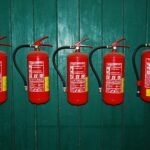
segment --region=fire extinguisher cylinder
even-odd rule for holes
[[[43,46],[47,46],[51,47],[53,45],[49,44],[45,44],[41,43],[44,39],[48,38],[48,36],[45,36],[41,38],[34,42],[35,43],[30,45],[28,44],[22,45],[17,47],[14,52],[13,54],[13,58],[14,64],[17,70],[22,78],[24,82],[25,91],[26,90],[28,90],[28,96],[31,103],[36,104],[42,104],[48,102],[50,97],[49,78],[49,57],[47,52],[43,52],[39,47]],[[18,64],[17,65],[16,56],[17,52],[22,48],[28,48],[26,47],[34,48],[34,51],[28,53],[27,57],[28,75],[28,83],[26,79],[26,78],[22,72]]]
[[[0,51],[0,104],[1,104],[5,102],[6,102],[7,98],[7,56],[6,52],[2,51]],[[0,46],[11,46],[10,44],[0,43]],[[7,38],[6,36],[2,36],[1,35],[0,40]]]
[[[142,44],[137,47],[134,51],[132,57],[132,61],[133,67],[137,82],[137,92],[136,92],[138,97],[140,97],[143,101],[148,102],[150,102],[150,50],[143,50],[141,57],[141,78],[140,80],[140,75],[138,73],[136,62],[136,56],[138,51],[143,48],[150,47],[150,44],[148,43],[144,44]]]
[[[122,42],[120,41],[125,40],[125,38],[122,38],[114,42],[110,45],[103,46],[99,46],[95,48],[90,52],[89,57],[89,63],[94,74],[97,80],[99,86],[99,90],[100,94],[102,91],[102,96],[105,103],[111,105],[117,105],[123,103],[124,91],[124,56],[122,53],[118,53],[117,50],[118,47],[129,48],[128,46],[120,45],[119,42]],[[93,64],[92,57],[95,52],[101,49],[112,49],[112,52],[107,53],[104,55],[103,72],[103,85],[101,82],[100,77],[99,77]]]
[[[69,103],[73,105],[79,106],[87,103],[88,101],[88,58],[87,54],[80,52],[80,47],[84,47],[91,48],[93,47],[86,45],[81,45],[81,41],[82,42],[88,39],[85,38],[80,41],[76,42],[74,45],[70,46],[63,46],[56,49],[53,55],[53,64],[56,71],[62,82],[63,86],[64,92],[67,92],[67,98]],[[65,80],[58,68],[58,66],[56,62],[56,57],[59,51],[63,50],[66,49],[75,49],[73,53],[69,54],[67,57],[67,86]]]

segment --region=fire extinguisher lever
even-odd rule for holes
[[[42,42],[43,40],[48,38],[48,36],[45,36],[41,38],[37,40],[36,40],[32,46],[32,47],[37,48],[39,48],[41,46],[47,46],[52,47],[52,44],[43,44]]]
[[[12,46],[10,44],[2,43],[0,43],[0,45],[5,46]],[[7,36],[0,36],[0,40],[4,40],[3,39],[7,38]]]
[[[118,47],[129,48],[129,46],[124,45],[120,45],[119,43],[124,40],[126,40],[126,38],[119,38],[121,39],[117,40],[111,44],[113,49],[116,49]]]
[[[80,45],[79,47],[92,48],[93,48],[93,46],[87,45]]]
[[[82,40],[75,42],[77,43],[72,44],[75,46],[78,46],[83,42],[87,40],[88,40],[88,38],[85,38],[81,39]]]
[[[137,96],[140,96],[140,88],[141,84],[140,83],[140,79],[137,68],[136,63],[136,55],[138,51],[142,48],[146,47],[150,47],[150,43],[145,43],[147,44],[142,44],[140,45],[136,48],[135,49],[132,56],[132,63],[133,67],[137,82]]]
[[[87,40],[88,40],[88,38],[84,38],[79,41],[75,43],[71,46],[70,45],[71,48],[80,49],[80,47],[93,48],[93,46],[87,45],[82,45],[81,43]]]

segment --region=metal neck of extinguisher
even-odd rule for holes
[[[99,91],[101,94],[102,88],[102,83],[98,74],[93,64],[92,57],[94,53],[98,50],[103,49],[112,49],[112,52],[116,52],[117,51],[117,47],[129,48],[130,47],[123,45],[121,45],[118,43],[122,41],[126,39],[124,38],[120,38],[122,39],[117,40],[110,45],[103,46],[99,46],[95,48],[90,52],[89,57],[89,63],[94,74],[98,83],[99,87]]]
[[[39,47],[42,46],[50,46],[50,47],[53,45],[49,44],[43,44],[42,41],[47,38],[49,37],[47,36],[45,36],[35,41],[34,44],[24,44],[17,47],[16,48],[13,53],[13,61],[16,69],[20,75],[23,81],[24,81],[24,87],[26,92],[28,90],[27,81],[25,76],[21,70],[16,60],[16,56],[17,52],[23,48],[34,48],[35,51],[39,51]]]
[[[81,43],[89,39],[87,38],[83,38],[83,39],[70,46],[63,46],[56,49],[53,54],[52,59],[54,68],[56,71],[62,82],[63,86],[63,91],[66,92],[67,92],[67,89],[66,82],[62,74],[58,68],[58,64],[56,62],[56,57],[59,51],[67,49],[75,49],[75,52],[80,52],[80,47],[92,48],[92,46],[86,45],[82,45]]]
[[[140,80],[140,76],[139,76],[136,64],[136,55],[138,51],[142,48],[146,47],[150,47],[150,43],[145,43],[147,44],[142,44],[137,47],[134,51],[132,57],[132,61],[133,67],[137,82],[137,92],[136,92],[138,97],[139,95],[140,97],[140,85],[138,83]]]
[[[12,46],[10,44],[2,43],[0,43],[1,46]],[[2,40],[8,37],[6,36],[0,36],[0,40]]]

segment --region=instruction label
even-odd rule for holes
[[[87,92],[88,88],[87,85],[88,87],[88,79],[86,75],[86,62],[70,62],[70,67],[69,65],[70,69],[70,92],[73,93],[80,93]]]
[[[146,88],[150,88],[150,58],[146,58],[145,61],[145,85],[144,83],[145,87]]]
[[[0,61],[0,92],[2,92],[2,61]]]
[[[45,85],[44,84],[44,62],[42,61],[29,61],[29,67],[28,65],[29,69],[29,90],[32,92],[44,92]]]
[[[118,94],[123,92],[123,87],[122,83],[123,85],[122,72],[122,63],[107,63],[106,66],[106,93],[111,93]]]

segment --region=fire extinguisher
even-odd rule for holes
[[[7,55],[4,51],[0,51],[0,104],[4,103],[6,101],[7,97]],[[0,44],[2,46],[10,46],[12,45],[1,43]],[[2,36],[1,35],[0,40],[7,38],[6,36]]]
[[[30,102],[36,104],[42,104],[48,102],[50,96],[49,81],[49,57],[47,53],[42,51],[39,47],[44,46],[53,46],[50,44],[45,44],[41,43],[44,39],[48,38],[48,36],[44,36],[36,41],[32,45],[28,44],[21,45],[19,46],[14,50],[13,57],[14,64],[17,70],[22,78],[24,82],[24,86],[26,91],[28,90],[28,94]],[[34,51],[28,53],[27,58],[28,76],[28,86],[26,78],[23,74],[16,61],[16,55],[18,51],[22,49],[23,48],[34,48]]]
[[[120,45],[119,42],[122,42],[120,41],[125,40],[125,38],[122,38],[114,42],[110,45],[103,46],[99,46],[95,48],[90,52],[89,57],[89,63],[94,74],[97,80],[99,86],[99,90],[100,94],[102,91],[102,96],[105,103],[111,105],[117,105],[123,103],[124,91],[124,60],[125,58],[123,54],[117,52],[117,47],[129,48],[128,46]],[[100,49],[112,49],[112,52],[107,53],[104,55],[103,72],[103,86],[100,79],[93,65],[92,59],[93,53]]]
[[[92,46],[85,45],[81,45],[81,41],[82,42],[88,39],[86,38],[85,38],[80,41],[76,42],[74,45],[70,46],[63,46],[58,48],[54,53],[52,58],[54,67],[60,78],[63,84],[64,93],[65,92],[67,92],[67,98],[69,103],[73,105],[77,105],[77,106],[85,104],[88,102],[88,58],[87,54],[80,52],[80,47],[83,47],[92,48]],[[74,49],[74,52],[68,55],[67,58],[67,86],[66,88],[66,83],[61,73],[58,69],[58,65],[56,63],[56,56],[59,51],[63,50],[66,49]]]
[[[136,63],[136,55],[137,53],[141,48],[150,47],[150,43],[145,43],[147,44],[142,44],[137,47],[134,51],[132,56],[132,60],[133,66],[137,81],[137,96],[140,96],[142,100],[143,99],[146,102],[150,102],[150,50],[145,50],[142,52],[141,61],[141,79],[140,79],[137,68]]]

